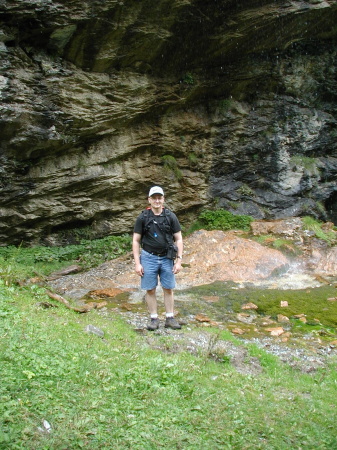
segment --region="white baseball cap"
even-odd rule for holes
[[[150,197],[154,195],[155,194],[159,194],[163,196],[164,196],[164,192],[162,188],[158,186],[154,186],[150,188],[149,194],[148,196]]]

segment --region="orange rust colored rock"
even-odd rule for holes
[[[281,327],[274,327],[272,328],[266,328],[266,331],[270,332],[271,336],[279,336],[284,333],[285,330]]]
[[[123,290],[116,288],[109,288],[105,289],[99,289],[91,291],[88,294],[88,296],[93,298],[98,297],[98,298],[107,297],[112,298],[119,294],[124,292]]]
[[[219,296],[205,296],[201,298],[207,302],[212,303],[218,302],[219,300]]]
[[[234,334],[236,334],[241,335],[245,333],[245,331],[239,328],[235,328],[230,331]]]
[[[199,314],[195,316],[195,319],[199,322],[211,322],[211,319],[205,315],[201,314]]]

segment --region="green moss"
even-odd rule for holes
[[[188,158],[189,164],[192,166],[196,166],[198,162],[198,160],[197,156],[194,152],[190,152],[192,153],[189,153]]]
[[[205,303],[203,313],[212,315],[217,320],[221,320],[229,314],[242,312],[241,308],[243,304],[250,302],[254,303],[258,308],[257,313],[262,316],[271,316],[271,318],[276,319],[278,314],[283,314],[289,318],[293,318],[296,325],[303,327],[308,330],[315,326],[321,328],[322,326],[337,328],[337,301],[332,301],[327,299],[337,297],[337,291],[335,287],[331,286],[325,286],[317,288],[292,290],[262,289],[252,287],[242,288],[238,289],[236,284],[231,282],[216,282],[211,284],[194,287],[186,291],[193,297],[215,296],[219,297],[219,301],[211,304]],[[303,313],[307,320],[307,324],[303,324],[294,317]],[[288,301],[288,307],[281,307],[281,301]]]
[[[163,155],[162,159],[164,166],[164,171],[168,174],[173,174],[174,176],[177,180],[181,180],[183,176],[181,171],[178,166],[176,159],[172,156],[170,155]]]
[[[219,109],[221,113],[225,113],[230,110],[231,107],[233,102],[232,101],[231,99],[221,99],[219,103]]]
[[[251,197],[255,195],[254,192],[248,185],[244,184],[239,188],[237,189],[237,193],[241,195],[242,196],[249,196]]]
[[[312,158],[300,155],[296,155],[291,158],[291,161],[294,165],[302,167],[311,173],[315,172],[317,168],[317,160],[316,158]]]
[[[258,236],[252,236],[251,239],[263,245],[274,248],[278,250],[287,255],[293,256],[301,254],[301,250],[292,240],[286,239],[277,238],[272,235],[262,235]]]

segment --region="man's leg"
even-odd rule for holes
[[[174,302],[173,289],[169,289],[163,288],[164,297],[164,301],[165,309],[167,314],[172,314],[173,317],[174,307]]]
[[[166,317],[165,326],[167,328],[177,329],[181,329],[181,326],[174,317],[174,300],[173,289],[167,289],[163,288],[164,296],[164,301],[166,313]]]
[[[156,315],[157,313],[157,305],[156,292],[156,288],[149,290],[146,291],[146,300],[149,312],[151,316]]]
[[[146,291],[146,300],[148,308],[150,315],[150,320],[147,326],[148,331],[153,331],[159,328],[159,321],[157,311],[157,309],[156,288],[149,290]]]

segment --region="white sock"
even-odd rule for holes
[[[174,314],[172,313],[166,313],[166,316],[167,318],[174,317]]]
[[[158,318],[158,314],[152,314],[150,315],[151,319],[157,319]]]

